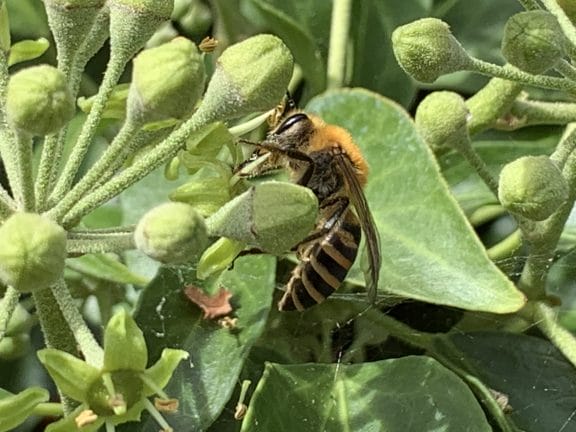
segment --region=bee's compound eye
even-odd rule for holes
[[[291,116],[286,119],[274,132],[274,134],[281,134],[285,132],[296,124],[300,123],[300,122],[305,120],[309,121],[309,117],[306,114],[300,113]]]

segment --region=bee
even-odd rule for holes
[[[293,110],[269,132],[263,142],[255,143],[243,141],[258,146],[251,158],[239,167],[240,171],[249,165],[251,170],[245,174],[252,177],[280,168],[286,168],[293,182],[311,189],[319,201],[319,214],[314,230],[294,248],[299,262],[293,271],[278,306],[281,311],[303,310],[322,302],[341,286],[357,256],[362,234],[364,232],[368,258],[367,287],[372,299],[375,298],[381,263],[379,236],[363,190],[368,174],[368,165],[348,131],[336,125],[326,124],[320,117]],[[254,163],[259,159],[263,161],[258,164]]]

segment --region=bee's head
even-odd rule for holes
[[[268,134],[266,141],[275,145],[283,149],[297,149],[307,144],[315,130],[315,126],[312,119],[307,115],[301,112],[297,112],[287,116],[279,125]]]

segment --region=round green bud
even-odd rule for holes
[[[518,13],[509,18],[505,26],[501,49],[504,56],[509,63],[528,73],[535,74],[540,74],[553,67],[563,57],[565,50],[566,40],[556,19],[553,15],[545,11],[538,11],[534,10]]]
[[[471,65],[471,59],[458,41],[451,33],[448,24],[436,18],[424,18],[396,28],[392,34],[393,51],[398,62],[405,72],[421,82],[432,82],[442,75],[466,69]]]
[[[20,334],[13,336],[7,336],[0,340],[0,360],[9,361],[22,357],[30,351],[31,347],[30,336],[27,334]]]
[[[168,21],[171,15],[174,4],[174,0],[108,0],[106,3],[110,11],[110,36],[111,56],[118,56],[124,61],[128,61],[146,42],[160,26],[163,22]]]
[[[223,121],[258,111],[265,111],[274,107],[284,95],[292,74],[293,66],[293,59],[291,53],[283,42],[275,36],[267,34],[252,37],[228,47],[218,59],[215,71],[210,81],[203,100],[196,114],[204,125],[217,120]]]
[[[64,74],[54,67],[47,65],[41,65],[24,69],[13,75],[10,79],[7,90],[6,110],[9,121],[18,129],[33,135],[43,136],[57,132],[72,118],[75,112],[75,100],[67,84]]]
[[[96,414],[100,416],[110,416],[123,414],[135,404],[144,398],[144,386],[139,372],[132,370],[117,370],[109,373],[114,389],[114,394],[111,394],[105,384],[103,376],[93,382],[87,393],[86,402],[89,408]]]
[[[66,63],[69,67],[73,59],[74,54],[80,46],[89,32],[98,13],[104,4],[106,0],[44,0],[45,7],[49,23],[57,48],[59,64]]]
[[[276,255],[284,253],[310,233],[314,227],[317,218],[318,206],[317,199],[310,189],[290,183],[270,181],[258,184],[229,202],[207,220],[211,235],[226,237],[244,242]]]
[[[453,92],[445,91],[438,91],[430,94],[420,103],[416,111],[415,118],[415,122],[417,130],[427,143],[433,150],[437,150],[448,147],[453,148],[457,147],[468,140],[467,122],[469,115],[464,99],[459,95]]]
[[[191,114],[204,90],[205,74],[203,59],[194,43],[184,37],[178,37],[170,42],[155,48],[144,50],[135,58],[131,84],[127,102],[127,116],[140,123],[146,123],[160,121],[168,119],[184,119]]]
[[[560,170],[548,156],[526,156],[509,163],[502,170],[500,174],[498,196],[503,206],[511,212],[535,221],[545,220],[557,210],[568,198],[568,185]]]
[[[0,279],[4,284],[12,286],[22,292],[28,292],[49,287],[61,278],[64,270],[66,255],[66,231],[56,223],[37,214],[29,213],[15,213],[7,219],[0,228]]]
[[[204,250],[208,244],[207,229],[203,218],[196,212],[192,206],[182,203],[171,202],[163,204],[152,209],[141,218],[135,230],[134,237],[137,248],[150,257],[164,263],[178,264],[195,260]]]

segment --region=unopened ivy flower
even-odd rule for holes
[[[148,399],[155,394],[162,400],[172,401],[163,391],[179,362],[189,356],[185,351],[167,348],[163,350],[160,359],[147,369],[148,355],[143,335],[132,318],[126,311],[122,310],[112,317],[106,327],[104,338],[104,363],[98,368],[68,353],[50,348],[38,352],[39,358],[63,393],[81,404],[73,413],[51,426],[51,431],[87,430],[95,430],[106,423],[109,427],[129,421],[139,420],[142,410],[152,411],[155,417],[160,419],[160,426],[167,428],[167,424]]]

